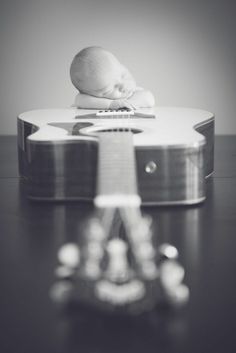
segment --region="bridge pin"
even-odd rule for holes
[[[105,236],[105,233],[103,228],[101,225],[100,221],[96,218],[92,218],[89,222],[86,231],[86,233],[89,238],[90,239],[96,241],[100,241],[104,240]]]

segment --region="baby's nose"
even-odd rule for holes
[[[131,84],[127,81],[128,82],[125,82],[121,84],[120,85],[119,89],[121,93],[126,93],[128,91],[132,90],[133,88]]]
[[[123,93],[124,91],[125,93],[126,88],[124,84],[123,83],[119,85],[119,91]]]

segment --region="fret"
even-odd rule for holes
[[[140,204],[140,199],[137,193],[136,168],[135,158],[133,144],[133,135],[131,131],[111,131],[107,132],[103,132],[99,133],[99,144],[98,165],[97,188],[97,200],[102,200],[110,206],[120,206],[124,203],[126,205],[129,199],[131,204],[136,206]]]

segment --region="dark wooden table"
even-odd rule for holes
[[[22,191],[17,172],[17,158],[16,137],[0,137],[0,313],[0,353],[58,353],[62,352],[101,353],[150,353],[154,352],[167,353],[219,353],[236,353],[236,136],[217,136],[215,148],[215,175],[207,183],[207,200],[203,205],[188,207],[152,208],[144,210],[153,216],[156,226],[156,236],[162,241],[168,241],[175,245],[180,253],[180,261],[186,269],[185,283],[189,286],[191,294],[189,304],[182,311],[154,312],[147,317],[132,320],[105,319],[99,316],[88,316],[78,312],[76,319],[62,313],[51,301],[48,294],[54,279],[54,269],[57,262],[56,256],[58,247],[65,241],[77,233],[78,224],[92,208],[89,204],[69,203],[35,203],[28,201]]]

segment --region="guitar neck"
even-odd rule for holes
[[[95,205],[99,207],[111,207],[134,206],[140,206],[140,198],[137,192],[136,165],[133,144],[133,135],[131,131],[109,131],[99,133],[99,145],[98,164],[97,187],[97,195],[95,199]]]

